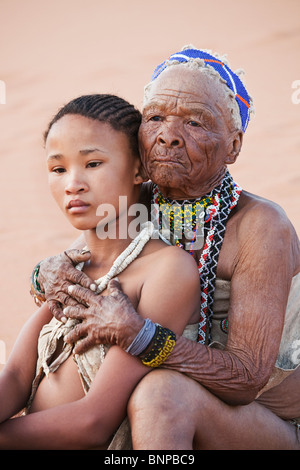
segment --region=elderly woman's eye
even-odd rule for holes
[[[192,126],[193,127],[201,127],[200,123],[196,121],[191,120],[188,124]]]

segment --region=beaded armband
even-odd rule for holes
[[[38,306],[41,306],[44,301],[45,303],[45,292],[43,292],[40,285],[38,281],[38,276],[40,268],[40,263],[38,263],[35,267],[32,273],[31,279],[31,283],[30,292],[35,302]]]
[[[145,355],[139,356],[143,364],[150,367],[158,367],[164,362],[174,349],[176,341],[176,337],[175,333],[168,329],[156,323],[156,330],[151,344],[151,348]]]

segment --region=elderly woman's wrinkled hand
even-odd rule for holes
[[[71,285],[78,284],[87,288],[92,286],[93,282],[87,275],[80,271],[74,267],[79,263],[87,261],[90,257],[90,252],[72,249],[53,257],[46,258],[41,264],[39,271],[38,281],[43,290],[50,309],[55,318],[61,321],[63,317],[63,307],[69,305],[77,305],[77,303],[68,293],[68,289]]]
[[[104,344],[117,345],[124,349],[128,347],[142,327],[144,322],[143,318],[138,315],[126,294],[124,294],[118,281],[115,279],[108,284],[107,295],[102,295],[96,294],[90,290],[79,286],[70,286],[68,291],[78,305],[73,306],[69,306],[64,309],[64,316],[75,319],[80,321],[70,333],[64,338],[67,343],[76,343],[74,352],[80,354],[86,351],[96,344]]]

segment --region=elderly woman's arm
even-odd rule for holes
[[[267,383],[276,360],[282,332],[286,307],[291,281],[296,269],[296,261],[299,257],[299,247],[298,240],[292,227],[282,213],[272,206],[264,205],[255,205],[242,220],[237,229],[237,248],[231,281],[231,298],[229,314],[229,334],[225,350],[210,348],[181,337],[177,340],[175,348],[162,367],[183,372],[199,382],[224,401],[232,405],[247,404],[254,400],[258,392]],[[115,286],[110,297],[102,300],[91,316],[88,310],[84,329],[80,325],[69,341],[84,337],[80,347],[85,350],[104,338],[108,339],[112,325],[115,335],[113,341],[125,349],[138,331],[138,321],[135,333],[136,318],[128,301]],[[72,294],[79,300],[83,297],[88,303],[89,291],[76,286]]]
[[[254,400],[258,392],[268,381],[277,357],[284,321],[286,306],[292,278],[295,273],[295,262],[299,257],[299,245],[293,229],[288,221],[274,207],[256,206],[243,219],[238,228],[237,240],[239,241],[237,255],[234,261],[234,270],[231,281],[231,292],[229,316],[229,331],[227,344],[224,351],[191,343],[183,338],[178,341],[174,350],[163,366],[185,373],[199,382],[224,401],[234,405],[247,404]]]

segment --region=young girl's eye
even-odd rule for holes
[[[92,161],[94,162],[89,162],[87,165],[88,168],[94,168],[100,166],[102,162],[98,161]]]

